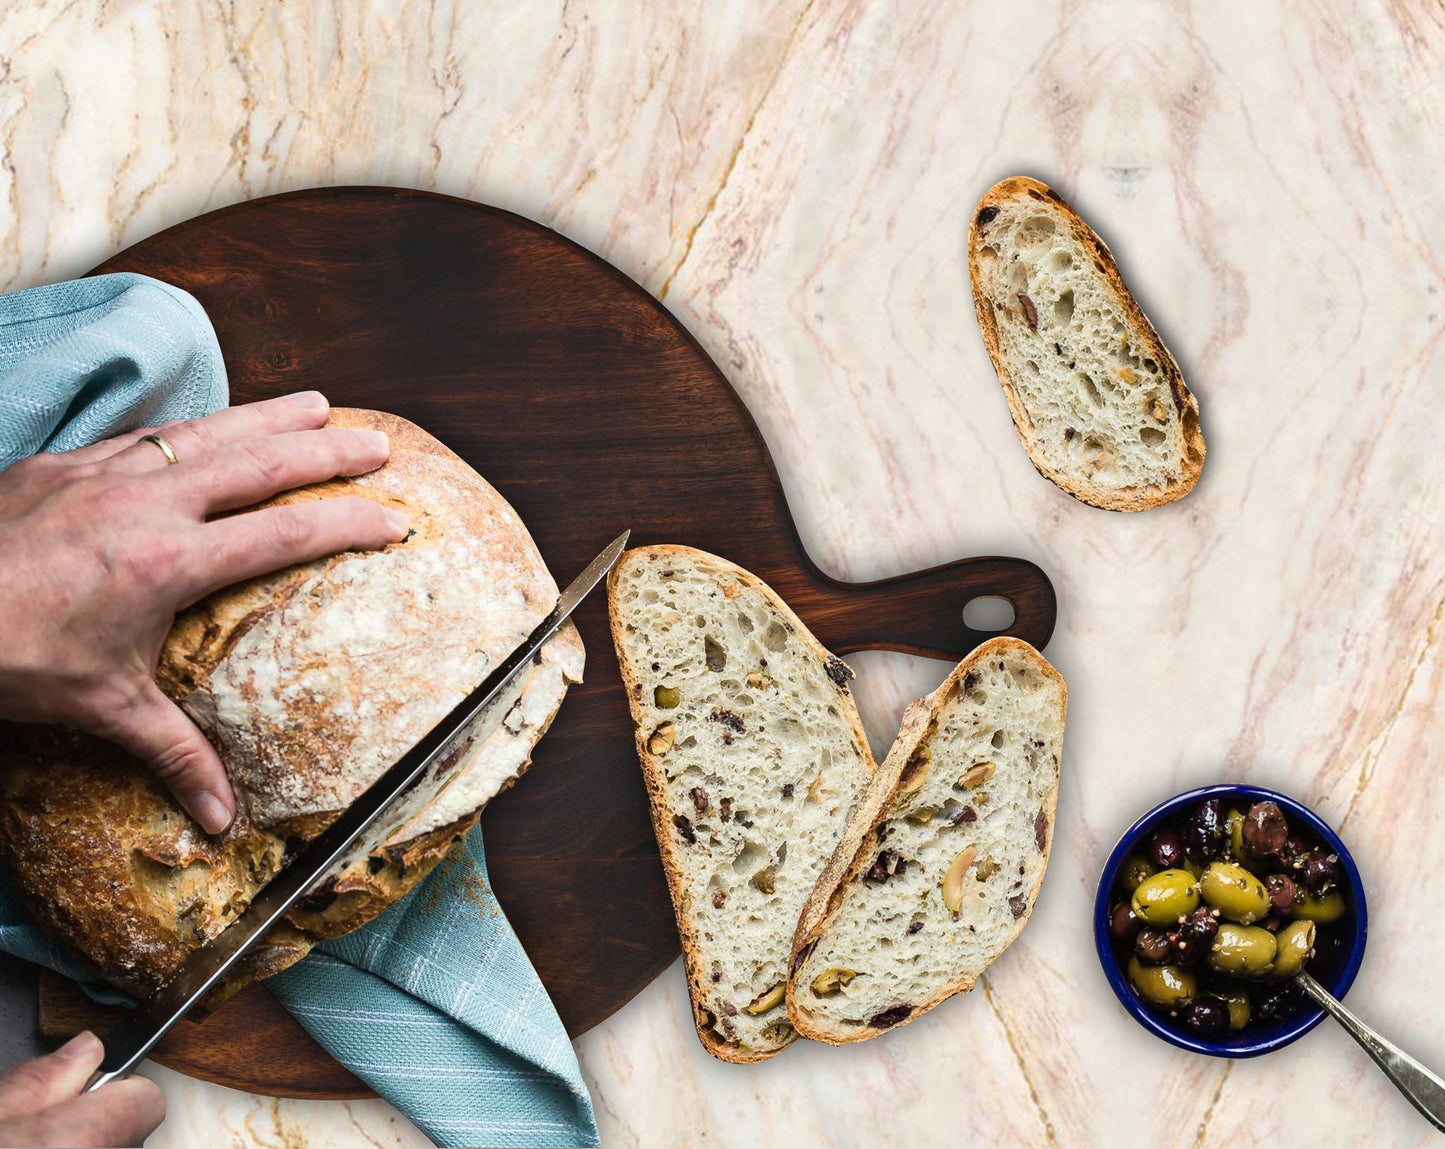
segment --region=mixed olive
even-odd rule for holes
[[[1260,800],[1244,809],[1227,807],[1216,797],[1198,805],[1179,822],[1160,826],[1145,841],[1143,851],[1127,858],[1120,869],[1108,930],[1130,985],[1141,1000],[1188,1031],[1210,1038],[1239,1032],[1253,1021],[1279,1021],[1301,1010],[1307,1001],[1293,979],[1313,959],[1323,934],[1346,913],[1339,856],[1293,832],[1277,802]]]

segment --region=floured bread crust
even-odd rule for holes
[[[327,425],[379,429],[391,436],[392,452],[388,465],[365,476],[338,480],[279,496],[275,504],[299,503],[343,493],[365,496],[409,515],[413,532],[404,543],[376,552],[349,552],[238,585],[200,602],[181,615],[162,653],[157,679],[212,738],[256,824],[267,827],[293,817],[344,808],[396,758],[396,748],[414,744],[531,633],[553,607],[559,591],[518,516],[496,491],[454,454],[406,420],[380,413],[337,409]],[[581,675],[580,645],[574,644],[573,677]]]
[[[409,538],[380,552],[350,553],[298,566],[222,590],[179,615],[162,651],[156,680],[189,712],[218,750],[236,789],[239,816],[224,836],[202,834],[140,763],[104,741],[58,728],[0,725],[0,858],[41,924],[94,961],[107,979],[141,997],[153,993],[194,948],[223,929],[284,864],[489,673],[552,610],[558,591],[522,522],[501,496],[446,447],[404,419],[376,412],[335,409],[328,425],[384,430],[391,437],[391,460],[377,472],[287,493],[276,504],[351,493],[402,509],[413,522]],[[417,884],[475,822],[480,808],[528,767],[532,747],[550,724],[569,683],[580,681],[583,663],[581,639],[570,622],[551,639],[502,699],[474,723],[469,740],[384,815],[382,848],[350,857],[311,893],[211,1001],[300,960],[315,941],[354,930]]]

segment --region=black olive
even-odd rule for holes
[[[1147,926],[1140,929],[1134,940],[1134,951],[1142,961],[1158,964],[1168,961],[1171,956],[1171,946],[1169,936],[1165,931]]]
[[[1246,814],[1242,828],[1242,837],[1245,847],[1261,858],[1273,857],[1285,848],[1289,835],[1289,830],[1282,811],[1278,805],[1270,800],[1253,804]]]
[[[1281,863],[1286,867],[1295,871],[1301,870],[1312,848],[1309,843],[1299,836],[1291,835],[1279,856]]]
[[[1295,885],[1291,878],[1283,874],[1272,874],[1266,878],[1265,885],[1270,897],[1270,903],[1273,910],[1279,913],[1287,913],[1293,908],[1296,897]]]
[[[1303,881],[1313,893],[1319,894],[1339,880],[1340,868],[1338,856],[1318,848],[1309,853],[1305,861],[1301,872]]]
[[[1149,855],[1152,861],[1163,870],[1177,867],[1184,858],[1182,838],[1178,832],[1170,828],[1165,828],[1155,832],[1150,842]]]
[[[1219,919],[1209,907],[1199,906],[1168,936],[1173,952],[1170,959],[1181,964],[1194,964],[1204,959],[1208,954],[1219,927]]]
[[[1183,1024],[1189,1029],[1202,1035],[1218,1035],[1228,1031],[1230,1023],[1230,1016],[1227,1003],[1222,999],[1211,994],[1200,994],[1185,1010],[1183,1016]]]
[[[1266,1021],[1278,1021],[1283,1020],[1295,1014],[1304,1002],[1304,994],[1291,979],[1262,987],[1256,994],[1254,1003],[1253,1016]]]
[[[1194,862],[1204,865],[1218,856],[1226,839],[1225,824],[1222,803],[1218,798],[1208,800],[1195,810],[1187,822],[1184,838],[1185,853]]]
[[[1128,902],[1121,902],[1112,912],[1110,920],[1110,934],[1114,940],[1126,945],[1131,945],[1140,929],[1142,924]]]

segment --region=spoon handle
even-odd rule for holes
[[[1337,1020],[1369,1055],[1417,1110],[1439,1130],[1445,1133],[1445,1081],[1380,1035],[1356,1016],[1306,972],[1297,974],[1297,982],[1310,997]]]

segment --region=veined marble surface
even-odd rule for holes
[[[577,1044],[608,1145],[1066,1145],[1427,1144],[1432,1133],[1344,1035],[1328,1024],[1284,1052],[1241,1064],[1194,1057],[1151,1038],[1112,999],[1092,953],[1088,918],[1098,869],[1118,832],[1156,800],[1213,779],[1251,779],[1298,795],[1341,829],[1365,873],[1373,929],[1352,1004],[1409,1050],[1445,1069],[1445,1007],[1435,989],[1445,937],[1445,801],[1440,624],[1445,602],[1442,266],[1445,262],[1445,9],[1439,1],[901,3],[786,0],[764,4],[361,2],[9,2],[0,7],[0,289],[71,277],[152,232],[210,208],[286,189],[351,182],[409,185],[490,202],[542,221],[599,252],[667,302],[722,366],[764,429],[812,556],[834,575],[866,580],[982,552],[1023,555],[1045,567],[1059,589],[1059,628],[1047,652],[1069,681],[1071,703],[1053,864],[1028,929],[975,990],[882,1039],[839,1050],[803,1044],[751,1069],[713,1062],[694,1038],[679,966]],[[1017,172],[1052,181],[1102,233],[1200,399],[1209,453],[1200,486],[1183,502],[1132,517],[1084,507],[1037,476],[1017,441],[972,316],[963,242],[972,203],[996,179]],[[172,1114],[150,1145],[421,1145],[420,1134],[382,1103],[291,1102],[249,1097],[158,1070]],[[855,659],[869,730],[881,750],[904,703],[941,680],[943,665],[872,653]]]

